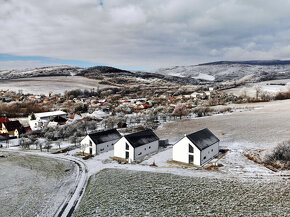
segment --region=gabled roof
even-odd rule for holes
[[[88,135],[93,141],[96,145],[99,144],[115,140],[120,139],[122,137],[120,133],[115,129],[111,129],[111,130],[104,131],[91,134]]]
[[[151,129],[147,129],[149,130],[146,130],[134,133],[127,135],[124,136],[128,141],[134,148],[139,147],[146,144],[153,142],[160,139],[159,138]]]
[[[220,141],[208,128],[206,128],[204,129],[191,134],[185,136],[200,150],[203,150],[212,145]]]
[[[17,129],[20,130],[21,126],[22,127],[21,123],[17,120],[15,121],[5,122],[3,123],[8,131],[13,131]]]

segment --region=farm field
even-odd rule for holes
[[[27,216],[31,217],[36,216],[53,216],[74,186],[75,184],[76,170],[76,166],[70,162],[31,155],[12,153],[0,152],[0,156],[6,156],[0,158],[0,211],[0,217],[19,216]]]
[[[96,88],[94,89],[101,88],[110,87],[109,85],[105,85],[99,84],[97,80],[89,79],[84,77],[78,76],[54,76],[50,77],[36,77],[19,79],[7,80],[0,80],[0,90],[5,90],[18,91],[22,90],[24,92],[22,93],[43,94],[48,95],[52,91],[55,93],[63,93],[67,90],[82,89],[80,90]]]
[[[91,177],[85,195],[82,200],[80,205],[75,214],[76,217],[93,216],[205,216],[209,215],[226,216],[286,216],[290,211],[290,204],[289,199],[290,193],[288,183],[257,182],[253,181],[243,182],[232,180],[201,178],[186,177],[169,174],[130,171],[128,170],[106,169]]]

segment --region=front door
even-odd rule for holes
[[[194,160],[194,156],[193,155],[189,155],[189,164],[193,164]]]
[[[129,151],[126,151],[126,159],[129,159]]]

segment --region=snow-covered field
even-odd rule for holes
[[[286,216],[290,211],[290,204],[289,199],[290,193],[287,183],[259,182],[250,181],[244,182],[233,180],[210,179],[186,177],[178,176],[170,174],[165,174],[124,170],[107,169],[91,177],[88,187],[78,210],[76,211],[75,216],[81,217],[98,216],[210,216]]]
[[[223,92],[230,93],[231,93],[238,96],[244,95],[246,94],[247,96],[254,97],[256,96],[256,92],[257,88],[260,88],[261,91],[270,95],[274,95],[278,93],[279,92],[285,92],[289,90],[290,86],[290,81],[289,79],[286,79],[282,80],[277,80],[261,82],[251,84],[245,85],[247,86],[238,87],[226,90]]]
[[[22,90],[24,92],[22,93],[43,94],[48,95],[51,91],[55,93],[63,93],[67,90],[79,89],[84,90],[84,89],[103,88],[110,86],[99,84],[97,80],[89,79],[84,77],[78,76],[56,76],[54,77],[38,77],[18,79],[8,80],[0,80],[0,90],[5,90],[18,91]]]
[[[69,162],[31,155],[15,153],[0,152],[1,156],[6,156],[5,158],[1,157],[0,162],[0,217],[15,216],[53,216],[61,204],[75,185],[76,171],[75,165]]]

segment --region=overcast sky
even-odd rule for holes
[[[0,68],[7,68],[23,64],[73,64],[83,66],[102,64],[127,68],[150,69],[178,65],[188,65],[221,60],[279,59],[290,59],[290,0],[284,0],[129,0],[21,0],[0,0]]]

